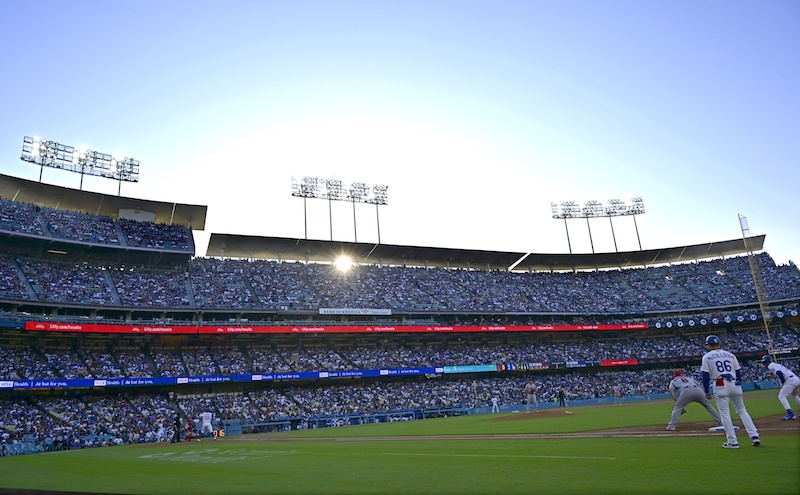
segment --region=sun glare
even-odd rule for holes
[[[352,262],[350,258],[346,256],[340,256],[334,263],[338,270],[344,272],[349,270],[352,266]]]

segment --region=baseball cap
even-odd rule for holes
[[[683,375],[683,371],[681,370],[675,370],[673,374],[673,375],[677,377],[677,376],[681,376]]]
[[[761,360],[763,364],[768,364],[772,362],[773,360],[771,356],[769,355],[764,355]]]

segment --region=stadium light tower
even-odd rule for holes
[[[604,208],[606,216],[608,216],[612,234],[612,238],[614,243],[615,248],[615,252],[618,252],[618,248],[612,219],[613,216],[617,216],[622,209],[624,209],[624,204],[621,200],[617,199],[609,199],[606,207]]]
[[[303,198],[304,214],[305,240],[308,240],[307,221],[307,198],[318,198],[319,190],[319,179],[314,177],[305,177],[299,182],[292,176],[292,196]]]
[[[83,179],[84,175],[89,175],[114,179],[119,182],[118,195],[121,195],[121,182],[138,182],[139,168],[139,161],[128,157],[122,158],[82,148],[77,148],[37,137],[24,136],[23,142],[21,160],[40,165],[40,173],[39,182],[42,182],[43,167],[57,168],[81,174],[80,187],[82,191]]]
[[[641,242],[635,215],[645,213],[642,197],[636,197],[631,199],[631,204],[627,205],[619,199],[610,199],[604,207],[599,201],[593,200],[587,201],[582,207],[573,201],[565,201],[559,204],[551,202],[552,219],[564,219],[570,255],[572,251],[567,224],[567,219],[574,218],[586,218],[592,251],[595,252],[589,219],[606,216],[609,218],[615,250],[618,251],[612,218],[616,216],[633,216],[639,248],[642,249]]]
[[[375,204],[376,208],[377,231],[378,243],[379,245],[381,243],[380,236],[380,231],[379,212],[378,207],[381,205],[388,205],[388,186],[384,185],[373,185],[372,194],[365,201],[370,204]]]
[[[376,204],[376,216],[378,206],[387,204],[387,192],[388,186],[380,185],[370,186],[363,182],[354,182],[345,187],[342,181],[337,179],[324,179],[312,177],[305,177],[299,182],[292,176],[292,197],[302,197],[304,201],[305,238],[308,239],[307,222],[307,213],[306,200],[310,198],[325,199],[329,202],[330,241],[333,241],[332,228],[332,202],[342,200],[351,201],[353,205],[353,214],[355,241],[357,242],[356,218],[355,203]],[[380,245],[380,228],[378,215],[378,242]]]
[[[587,227],[589,235],[592,252],[594,254],[595,252],[589,219],[597,217],[602,215],[603,209],[601,203],[595,200],[590,200],[583,206],[582,210],[582,214],[586,219]]]
[[[332,228],[332,201],[337,200],[337,201],[343,199],[342,196],[343,186],[341,180],[331,179],[327,179],[323,182],[325,190],[322,196],[323,198],[328,200],[329,208],[330,241],[333,241]]]
[[[642,250],[641,240],[639,236],[638,225],[636,222],[636,214],[644,214],[645,210],[642,197],[635,197],[631,199],[632,205],[628,206],[626,209],[625,215],[629,215],[632,216],[634,224],[640,251]]]
[[[568,230],[567,219],[572,218],[577,218],[580,213],[580,209],[576,202],[572,201],[563,201],[560,206],[556,203],[551,203],[552,217],[555,219],[563,219],[564,221],[568,244],[570,254],[572,254],[571,244]]]
[[[357,233],[356,210],[355,205],[364,201],[367,195],[368,186],[362,182],[351,182],[347,195],[347,198],[352,202],[353,208],[354,236],[354,242],[357,243]]]

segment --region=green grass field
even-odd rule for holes
[[[514,414],[512,421],[495,414],[303,431],[262,436],[246,435],[223,440],[101,448],[0,458],[0,488],[70,491],[84,493],[169,494],[536,494],[701,494],[795,494],[800,480],[800,437],[795,422],[782,424],[793,431],[776,432],[762,431],[762,446],[754,449],[740,430],[741,449],[722,449],[723,434],[669,437],[664,430],[671,408],[671,401],[630,403],[621,408],[607,406],[568,408],[573,414],[535,415]],[[758,427],[760,418],[780,416],[781,412],[774,391],[747,394],[746,404]],[[625,427],[646,427],[643,435],[631,437],[564,438],[556,435]],[[710,421],[704,409],[692,403],[681,422]],[[552,437],[520,438],[524,435],[545,435]]]

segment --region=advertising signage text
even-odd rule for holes
[[[371,333],[475,333],[498,332],[539,332],[640,330],[649,328],[647,323],[577,325],[527,325],[505,326],[454,326],[398,325],[354,326],[344,325],[292,326],[287,325],[259,326],[209,325],[120,325],[89,323],[71,323],[28,321],[25,325],[25,330],[48,332],[126,334],[271,334]]]

